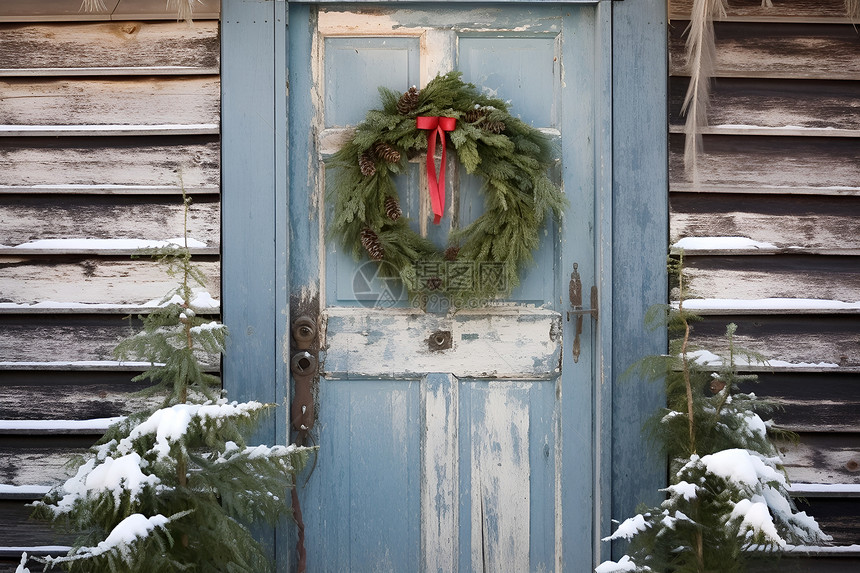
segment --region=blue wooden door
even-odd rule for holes
[[[586,294],[592,285],[600,286],[602,210],[606,208],[605,153],[610,125],[607,16],[597,3],[488,5],[453,2],[442,4],[381,3],[371,7],[289,5],[289,245],[292,313],[320,311],[322,367],[315,395],[318,420],[312,432],[320,454],[301,491],[309,571],[587,571],[591,568],[599,481],[594,428],[600,373],[600,325],[585,317],[576,362],[572,354],[576,320],[568,320],[570,279],[575,266]],[[571,202],[561,225],[547,224],[533,265],[521,272],[521,283],[508,299],[450,313],[444,299],[429,301],[429,312],[413,306],[405,289],[378,274],[376,263],[354,260],[343,247],[327,239],[326,161],[370,110],[379,107],[378,85],[400,92],[454,69],[483,91],[510,102],[513,114],[550,135],[557,142],[558,162],[552,174]],[[455,158],[448,158],[447,213],[436,227],[424,196],[427,181],[420,158],[396,182],[404,212],[417,230],[442,246],[452,226],[467,224],[482,211],[481,181],[467,175]],[[432,338],[439,332],[448,337],[438,350]]]

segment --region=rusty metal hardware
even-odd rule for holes
[[[292,327],[292,334],[295,341],[296,348],[300,350],[306,350],[310,348],[316,337],[316,324],[314,320],[307,316],[301,316],[294,321]]]
[[[590,315],[595,322],[598,320],[598,290],[596,286],[591,286],[590,297],[591,309],[583,309],[582,304],[582,284],[580,275],[578,271],[578,263],[574,263],[569,285],[569,297],[572,310],[567,311],[567,320],[570,321],[572,315],[576,317],[575,333],[572,350],[574,362],[578,362],[579,357],[581,353],[581,344],[580,340],[583,327],[583,315]]]
[[[317,374],[318,359],[314,344],[317,337],[316,321],[309,316],[301,316],[294,320],[291,328],[294,346],[297,350],[291,357],[290,366],[294,384],[294,394],[292,402],[291,417],[294,429],[300,432],[305,432],[312,427],[314,420],[314,402],[312,392],[313,382]]]

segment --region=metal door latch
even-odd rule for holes
[[[317,335],[317,328],[316,321],[307,316],[301,316],[294,320],[291,328],[295,351],[291,357],[290,366],[294,382],[294,393],[291,410],[291,416],[292,424],[295,430],[301,432],[309,430],[312,426],[314,421],[314,404],[312,392],[313,381],[316,375],[318,362],[317,355],[314,345]]]
[[[598,320],[598,290],[595,284],[592,286],[590,291],[591,309],[583,309],[582,304],[582,285],[581,278],[578,271],[578,263],[574,263],[569,285],[569,297],[572,310],[567,311],[567,320],[570,321],[572,315],[576,317],[576,321],[575,332],[572,351],[575,364],[578,360],[581,352],[581,344],[580,339],[583,327],[583,315],[590,315],[595,322]]]

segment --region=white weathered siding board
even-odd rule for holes
[[[91,195],[42,195],[22,194],[16,197],[8,197],[0,203],[0,246],[15,246],[43,239],[130,239],[163,240],[181,237],[184,221],[184,211],[181,198],[157,197],[99,197]],[[215,196],[214,202],[210,196],[195,199],[188,217],[189,236],[215,249],[220,246],[220,204]]]
[[[856,484],[860,478],[860,442],[854,434],[849,441],[837,434],[820,434],[801,434],[798,444],[786,444],[780,447],[786,469],[790,481],[821,484]]]
[[[209,137],[178,137],[174,139],[165,137],[153,142],[147,139],[123,138],[110,138],[64,139],[0,138],[0,159],[5,167],[0,172],[0,189],[6,192],[26,191],[31,187],[51,186],[50,191],[63,190],[77,193],[75,186],[88,185],[102,192],[106,186],[140,187],[139,192],[147,194],[152,186],[180,191],[180,173],[186,189],[218,190],[220,145]]]
[[[24,303],[34,303],[46,301],[88,303],[139,304],[161,298],[176,287],[176,279],[167,275],[163,266],[147,260],[106,259],[97,257],[68,261],[47,258],[2,256],[0,260],[0,289],[3,302]],[[215,299],[219,298],[219,262],[197,262],[207,279],[207,290]]]
[[[804,23],[848,23],[845,11],[844,0],[793,0],[789,2],[773,2],[771,6],[765,6],[763,2],[756,0],[736,0],[727,3],[727,14],[723,21],[772,22],[780,22],[793,21]],[[673,25],[683,25],[690,15],[693,0],[670,0],[668,3],[671,20],[681,20]]]
[[[793,197],[789,194],[731,196],[725,195],[675,193],[671,200],[672,215],[670,231],[670,242],[682,237],[746,237],[756,241],[772,244],[783,249],[790,248],[797,253],[814,249],[820,251],[859,250],[860,246],[860,198],[844,197],[817,197],[813,196]]]
[[[828,315],[724,316],[711,316],[694,326],[693,340],[696,345],[715,351],[719,349],[726,350],[725,329],[727,323],[734,322],[738,327],[735,337],[737,347],[760,353],[772,363],[759,365],[762,372],[782,365],[788,369],[801,366],[818,367],[821,371],[840,372],[842,368],[856,369],[860,364],[860,347],[857,343],[857,315],[842,316],[838,315]]]
[[[692,185],[683,168],[683,135],[673,133],[670,137],[670,166],[671,190],[677,191],[780,193],[808,193],[842,195],[860,195],[860,147],[852,140],[845,138],[830,140],[822,138],[747,136],[706,136],[703,153],[699,159],[699,185]]]
[[[686,256],[686,269],[691,287],[698,297],[721,299],[809,298],[854,302],[860,299],[860,270],[852,257],[827,257],[811,255],[750,255],[746,256],[698,257]]]
[[[805,24],[801,29],[795,24],[772,23],[765,26],[750,23],[720,22],[716,35],[717,55],[715,69],[715,77],[758,78],[787,78],[825,80],[860,80],[860,50],[853,26],[849,24],[833,25]],[[682,34],[686,27],[686,22],[676,21],[670,29],[670,74],[681,76],[687,73],[684,46],[685,39]]]
[[[34,70],[40,70],[40,76],[65,75],[80,70],[99,70],[98,74],[151,74],[155,73],[184,74],[217,74],[220,67],[219,22],[200,20],[189,26],[184,23],[172,22],[159,23],[125,22],[66,24],[0,24],[0,76],[32,75]]]
[[[75,438],[80,442],[77,447],[57,446],[56,442],[39,444],[28,447],[22,447],[0,446],[0,483],[12,485],[40,485],[53,486],[73,475],[67,466],[70,459],[76,455],[83,455],[88,447],[84,445],[87,441],[91,443],[97,440],[98,436],[92,436],[89,440],[84,437]]]
[[[158,406],[158,399],[147,399],[131,394],[143,389],[145,385],[128,382],[135,374],[105,377],[88,373],[92,378],[92,383],[80,383],[72,378],[72,383],[64,384],[63,379],[69,376],[57,372],[52,379],[46,376],[42,383],[22,384],[11,384],[5,381],[15,373],[6,371],[3,375],[4,381],[0,386],[0,420],[61,420],[88,419],[106,416],[110,417],[130,414],[132,410]]]

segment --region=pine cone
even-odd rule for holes
[[[373,230],[368,227],[362,229],[360,235],[360,239],[363,246],[368,253],[370,259],[377,261],[383,259],[384,251],[382,245],[377,234]]]
[[[501,134],[506,128],[505,122],[500,121],[488,121],[483,124],[483,128],[487,131],[496,134]]]
[[[414,86],[413,86],[401,96],[396,105],[398,112],[402,115],[407,115],[418,107],[419,90]]]
[[[460,248],[456,246],[451,246],[445,250],[444,255],[445,260],[450,261],[455,261],[459,253]]]
[[[441,289],[443,282],[440,277],[431,277],[426,280],[426,285],[428,290],[433,291]]]
[[[378,141],[373,144],[372,149],[375,156],[384,160],[389,163],[396,163],[400,161],[401,155],[397,149],[386,143]]]
[[[476,107],[467,111],[464,115],[464,120],[468,123],[474,123],[480,119],[486,116],[487,112],[485,108]]]
[[[361,173],[366,177],[370,177],[374,175],[376,171],[375,160],[372,152],[366,151],[360,155],[358,162],[360,169]]]
[[[385,200],[384,205],[386,214],[391,221],[395,221],[402,216],[402,210],[399,204],[397,199],[391,196],[387,196]]]

